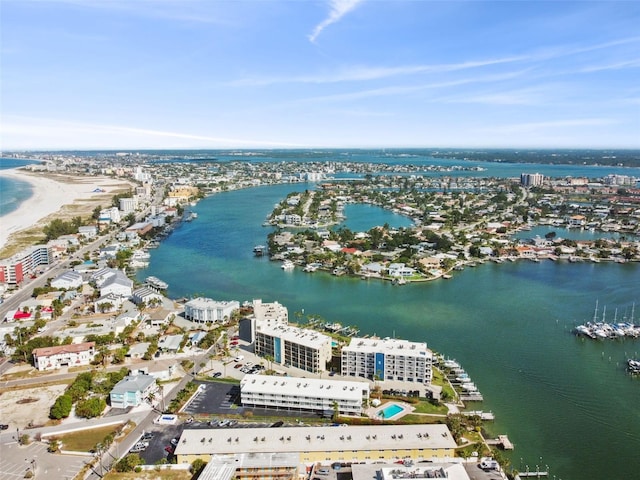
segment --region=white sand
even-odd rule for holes
[[[6,244],[9,236],[34,225],[49,215],[59,211],[64,205],[71,204],[77,200],[89,199],[97,195],[104,195],[120,188],[128,181],[124,179],[115,179],[107,177],[74,177],[74,183],[66,183],[58,181],[45,173],[37,174],[28,173],[19,169],[0,170],[0,175],[5,177],[24,181],[30,183],[33,188],[33,195],[19,205],[17,209],[5,215],[0,218],[0,249]],[[106,191],[101,193],[93,192],[97,187]],[[104,207],[110,206],[105,203]]]

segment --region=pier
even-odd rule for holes
[[[532,472],[528,471],[526,472],[520,472],[516,475],[515,479],[526,477],[538,477],[536,478],[544,477],[548,477],[550,472],[546,471],[538,471]]]
[[[510,440],[508,439],[507,435],[498,435],[498,439],[487,439],[485,442],[489,445],[493,445],[500,446],[505,450],[513,450],[514,446]]]

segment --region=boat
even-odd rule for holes
[[[295,268],[295,264],[290,260],[286,260],[281,264],[281,268],[286,271],[289,271],[294,269]]]
[[[145,279],[146,283],[153,287],[158,289],[161,290],[165,290],[167,289],[169,285],[165,282],[154,276],[150,276]]]
[[[452,277],[452,275],[448,274],[444,274],[443,273],[442,278],[447,279],[451,279]]]
[[[317,264],[311,263],[312,264],[307,264],[303,269],[303,271],[308,272],[314,272],[316,271],[318,267]]]
[[[266,246],[262,245],[257,245],[253,248],[253,252],[255,256],[263,256],[266,251]]]

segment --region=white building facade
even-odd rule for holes
[[[309,372],[316,373],[326,370],[326,365],[331,359],[331,337],[312,330],[283,325],[271,326],[258,324],[256,327],[255,354],[262,357],[270,356],[275,363],[302,369]]]
[[[39,371],[54,370],[66,366],[70,367],[72,366],[89,365],[95,356],[95,342],[84,342],[86,343],[73,344],[49,347],[38,348],[33,350],[34,365]]]
[[[413,342],[397,339],[352,338],[350,344],[342,349],[341,367],[343,376],[356,376],[380,381],[391,380],[421,383],[428,385],[432,382],[432,372],[433,354],[424,342]]]
[[[214,322],[221,322],[231,318],[232,313],[240,308],[239,301],[215,301],[211,299],[199,297],[191,300],[186,303],[184,309],[185,318],[192,321],[201,323]]]
[[[360,415],[368,404],[369,398],[369,383],[363,382],[270,376],[249,374],[244,376],[240,384],[242,405],[250,407],[293,410],[312,411],[332,414],[336,407],[339,414],[350,415]]]

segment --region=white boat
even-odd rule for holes
[[[146,278],[146,283],[147,283],[151,286],[159,289],[160,290],[165,290],[168,288],[168,284],[165,282],[154,276],[150,276]]]
[[[292,270],[295,268],[295,264],[290,260],[286,260],[282,263],[281,268],[286,271],[291,270]]]

